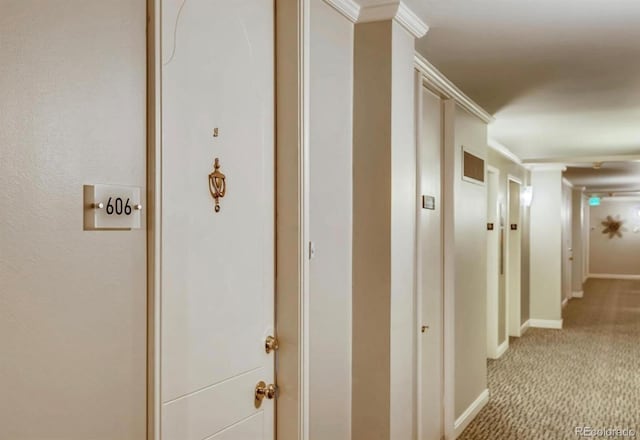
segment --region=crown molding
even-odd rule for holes
[[[524,166],[522,160],[515,154],[505,146],[494,139],[489,138],[488,141],[488,146],[495,151],[511,161],[520,165]]]
[[[429,29],[428,25],[417,16],[406,4],[401,1],[399,5],[395,19],[416,38],[420,38],[426,35]]]
[[[332,7],[338,12],[353,23],[357,23],[360,15],[361,7],[358,3],[353,0],[323,0]]]
[[[567,168],[565,164],[555,163],[526,163],[530,170],[535,171],[566,171]]]
[[[494,121],[494,117],[487,112],[479,105],[466,95],[454,84],[447,78],[434,66],[430,63],[420,54],[416,52],[414,62],[416,68],[422,75],[424,83],[425,82],[446,98],[454,100],[463,108],[483,121],[488,124]]]
[[[617,155],[585,156],[561,157],[539,158],[529,158],[524,160],[525,163],[539,164],[550,163],[562,163],[568,166],[579,166],[586,163],[603,162],[618,162],[629,161],[640,162],[640,154],[629,154],[627,155]]]
[[[395,19],[400,24],[416,38],[421,38],[428,32],[429,28],[427,24],[422,20],[402,1],[390,1],[392,2],[378,3],[360,7],[359,16],[356,23],[363,23]]]
[[[609,195],[600,197],[602,202],[635,202],[640,201],[640,196],[630,196],[620,195],[608,196]]]

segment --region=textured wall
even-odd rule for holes
[[[129,231],[83,231],[83,183],[112,183],[145,186],[146,161],[145,52],[145,1],[117,0],[108,1],[92,0],[0,0],[0,166],[0,310],[0,439],[141,440],[146,436],[146,250],[144,229]]]

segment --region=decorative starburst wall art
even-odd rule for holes
[[[625,222],[620,219],[620,216],[616,216],[615,220],[612,216],[607,216],[606,220],[600,223],[605,227],[602,232],[604,234],[608,234],[610,240],[616,236],[622,238],[622,224]]]

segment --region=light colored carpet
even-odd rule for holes
[[[582,438],[575,433],[576,426],[588,426],[594,428],[631,428],[636,430],[636,438],[640,440],[640,281],[606,280],[589,280],[586,285],[584,298],[570,300],[563,313],[564,330],[529,329],[522,338],[511,338],[509,350],[500,360],[488,361],[488,378],[491,400],[458,439],[465,440],[560,440]],[[618,436],[604,438],[624,438]]]

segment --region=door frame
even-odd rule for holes
[[[487,254],[487,277],[489,276],[489,271],[495,269],[497,282],[495,291],[487,290],[487,357],[493,359],[499,358],[501,350],[499,339],[499,329],[500,271],[500,239],[498,236],[498,243],[497,258],[491,260]],[[486,168],[487,174],[487,198],[489,198],[491,191],[495,191],[495,197],[496,203],[494,215],[496,216],[494,224],[494,232],[500,233],[500,214],[499,210],[500,188],[500,170],[493,166],[487,164]],[[490,184],[490,179],[495,179],[495,185]],[[487,253],[489,248],[487,244]],[[489,174],[493,175],[491,178]],[[487,214],[487,221],[489,219]]]
[[[276,381],[282,393],[276,403],[276,439],[281,440],[308,440],[308,376],[308,310],[309,298],[307,249],[309,224],[309,185],[308,181],[309,123],[309,40],[310,0],[273,0],[275,24],[274,47],[276,130],[275,145],[275,204],[276,220],[275,265],[276,277],[275,296],[276,332],[281,344],[276,357]],[[161,96],[162,61],[161,32],[161,0],[146,0],[147,10],[147,255],[147,440],[160,440],[160,319],[162,226],[161,222],[162,180],[161,158],[162,154]]]
[[[440,314],[442,318],[441,325],[442,346],[441,359],[442,366],[441,385],[441,394],[442,416],[441,425],[443,437],[446,437],[447,429],[446,417],[447,407],[447,390],[445,377],[449,375],[445,366],[445,361],[448,348],[450,357],[454,355],[454,347],[447,348],[446,339],[447,330],[445,323],[445,303],[447,299],[445,292],[445,224],[444,217],[445,207],[449,202],[445,195],[444,157],[445,141],[445,119],[444,102],[446,98],[425,79],[420,71],[416,69],[415,76],[415,101],[416,165],[420,164],[420,144],[422,132],[421,121],[424,114],[423,89],[436,96],[440,100],[441,116],[442,123],[441,132],[440,194],[435,195],[440,199],[440,211],[441,215],[440,226],[441,237],[440,241],[442,289],[440,293],[442,297]],[[414,302],[416,323],[421,326],[424,321],[422,315],[423,296],[425,292],[421,292],[422,274],[420,270],[422,260],[419,250],[421,237],[420,220],[422,209],[421,203],[416,203],[416,211],[415,282],[415,295]],[[414,412],[416,423],[416,438],[421,439],[423,422],[422,413],[424,399],[421,395],[422,385],[422,345],[419,337],[414,339],[415,360],[416,364],[415,375],[416,391],[414,397]],[[416,201],[421,199],[421,177],[418,169],[416,175]],[[454,397],[451,393],[451,402]]]
[[[511,196],[510,186],[511,182],[517,183],[520,187],[520,191],[517,196],[519,200],[523,185],[523,180],[513,175],[509,174],[507,178],[506,196],[507,220],[505,228],[510,227],[506,230],[505,247],[505,302],[506,316],[505,318],[507,343],[510,336],[521,337],[522,316],[521,309],[521,288],[518,295],[511,291],[510,286],[512,271],[510,262],[511,258],[511,251],[510,226],[512,222],[511,213]],[[521,226],[522,218],[522,204],[520,201],[519,206],[520,217],[518,234],[522,234]],[[517,318],[518,325],[514,325],[512,329],[510,323],[513,318]],[[522,250],[521,248],[519,256],[521,261]],[[514,307],[513,312],[510,307]],[[520,282],[521,280],[521,272],[520,274]]]

